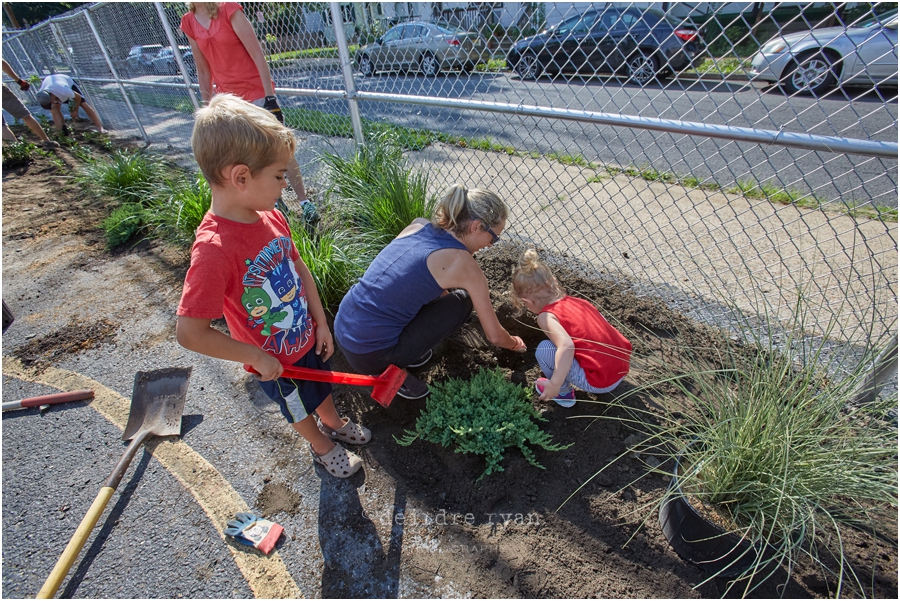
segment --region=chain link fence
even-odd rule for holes
[[[324,190],[320,152],[349,152],[353,141],[390,129],[406,142],[411,161],[426,172],[435,194],[457,181],[497,191],[510,205],[512,216],[504,234],[567,258],[593,275],[615,279],[704,321],[716,321],[733,306],[790,320],[799,288],[806,294],[809,332],[822,335],[833,322],[832,338],[859,348],[882,343],[897,330],[897,4],[885,3],[577,3],[448,3],[243,3],[263,46],[287,120],[303,141],[297,155],[309,189]],[[20,32],[3,32],[3,57],[21,74],[70,73],[114,133],[188,150],[198,86],[190,47],[179,26],[184,4],[99,3]],[[34,91],[13,90],[35,111]]]

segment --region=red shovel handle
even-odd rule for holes
[[[405,371],[391,364],[379,377],[321,370],[292,366],[285,366],[281,377],[331,383],[373,387],[372,398],[387,408],[405,380],[407,375]],[[255,375],[259,375],[252,367],[245,365],[245,370]]]
[[[291,367],[285,366],[282,377],[340,384],[367,386],[373,386],[383,381],[380,377],[328,371],[292,366]]]
[[[80,390],[78,391],[66,392],[28,398],[17,401],[7,403],[3,403],[3,410],[32,407],[44,405],[62,403],[90,399],[94,397],[94,390]]]

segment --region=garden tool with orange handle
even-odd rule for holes
[[[281,377],[313,381],[360,386],[373,386],[371,397],[384,407],[389,406],[407,377],[407,372],[394,365],[390,365],[380,376],[370,376],[321,370],[292,366],[285,366]],[[259,375],[256,371],[245,365],[247,371],[254,374]]]

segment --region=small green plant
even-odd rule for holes
[[[322,304],[326,309],[336,308],[345,294],[364,272],[374,256],[371,244],[368,244],[354,232],[337,224],[329,225],[321,225],[317,228],[308,227],[300,218],[290,214],[288,218],[293,240],[303,261],[309,269],[313,277]]]
[[[528,445],[533,445],[549,451],[560,451],[572,445],[553,444],[549,435],[540,429],[534,420],[546,421],[531,405],[531,393],[523,387],[507,381],[501,370],[481,370],[470,380],[453,379],[433,385],[424,410],[417,420],[414,430],[407,430],[405,436],[395,439],[401,446],[409,446],[418,438],[446,447],[456,446],[456,452],[483,455],[487,462],[486,469],[476,481],[492,473],[505,470],[501,465],[506,448],[518,447],[531,465],[543,469]]]
[[[111,151],[113,148],[112,140],[100,133],[91,131],[85,131],[82,135],[83,139],[86,141],[96,145],[107,151]]]
[[[142,229],[144,225],[144,210],[139,203],[127,203],[115,209],[112,214],[101,222],[101,227],[105,231],[107,242],[107,247],[111,249],[126,242]]]
[[[113,153],[110,157],[90,162],[81,170],[78,180],[83,184],[124,203],[145,203],[152,197],[157,186],[165,180],[165,170],[159,159],[145,153],[119,150]]]
[[[23,139],[17,140],[19,141],[4,144],[2,148],[2,164],[4,168],[14,168],[26,165],[32,162],[33,158],[33,153],[38,149],[35,145]]]
[[[211,205],[211,193],[209,185],[200,172],[189,178],[177,178],[166,183],[166,193],[149,201],[145,217],[153,237],[161,238],[181,246],[190,246],[193,242],[196,230]]]
[[[566,166],[577,166],[590,169],[595,169],[597,168],[596,164],[590,162],[581,155],[571,155],[552,152],[544,156],[550,160],[554,160]]]
[[[387,133],[370,137],[366,144],[357,148],[353,155],[347,158],[335,153],[325,153],[322,158],[331,183],[327,193],[339,201],[332,204],[338,213],[338,220],[355,228],[376,245],[384,246],[400,233],[413,219],[421,217],[430,219],[436,199],[428,191],[428,173],[415,171],[403,156],[401,146],[394,135]]]

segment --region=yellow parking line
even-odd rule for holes
[[[175,476],[196,499],[224,541],[223,530],[237,512],[249,511],[249,507],[221,474],[199,454],[183,441],[156,438],[144,446],[163,466]],[[77,373],[50,367],[39,373],[22,365],[18,360],[3,355],[3,376],[45,385],[65,391],[81,389],[93,389],[95,394],[89,405],[120,429],[124,430],[130,407],[130,400],[97,382]],[[254,550],[227,545],[238,567],[256,598],[300,598],[300,591],[277,551],[267,557]]]

